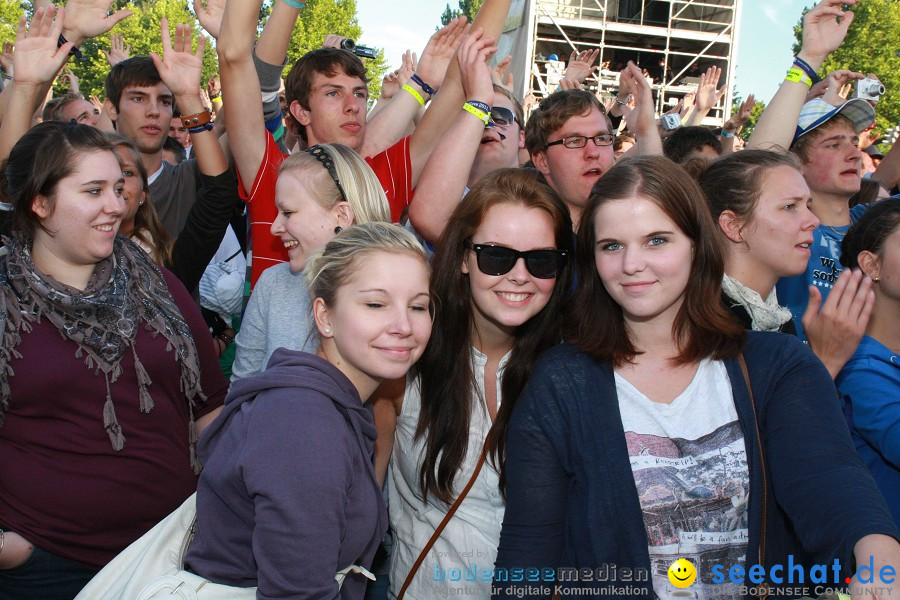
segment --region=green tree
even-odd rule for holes
[[[25,3],[18,0],[0,0],[0,45],[4,42],[14,42],[16,37],[16,31],[18,22],[21,16],[26,9]]]
[[[900,123],[900,43],[900,3],[895,0],[868,0],[849,7],[856,14],[842,46],[826,60],[819,72],[821,77],[837,69],[848,69],[867,74],[874,73],[879,77],[887,90],[876,108],[876,112],[880,129],[887,129]],[[802,16],[800,23],[794,28],[796,40],[793,49],[795,54],[799,51],[802,32]]]
[[[288,64],[284,74],[306,52],[320,47],[326,36],[331,33],[346,36],[356,41],[360,40],[362,33],[356,14],[356,0],[309,0],[301,12],[292,36],[288,52]],[[383,50],[379,49],[376,59],[364,59],[369,80],[369,93],[372,98],[378,97],[380,91],[382,78],[388,67]]]
[[[441,16],[442,25],[445,26],[453,19],[463,15],[466,16],[469,22],[473,21],[484,1],[485,0],[458,0],[459,9],[451,9],[449,3],[447,5]]]
[[[112,31],[123,36],[126,44],[131,44],[131,56],[146,55],[151,51],[161,54],[160,23],[162,18],[168,18],[170,33],[174,38],[175,25],[179,23],[189,23],[193,26],[195,46],[199,34],[204,32],[196,22],[195,18],[183,0],[145,0],[136,2],[117,2],[117,8],[125,8],[133,11],[132,15],[117,25]],[[85,98],[94,95],[104,98],[104,83],[110,67],[101,49],[109,50],[109,33],[85,42],[82,47],[83,59],[70,61],[69,65],[80,80],[80,89]],[[204,50],[203,83],[218,71],[215,49],[211,39]],[[62,86],[57,84],[56,93],[63,92]]]

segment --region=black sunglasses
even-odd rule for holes
[[[514,122],[518,123],[518,120],[513,111],[505,107],[499,106],[495,106],[491,108],[490,115],[490,122],[499,126],[509,126]]]
[[[466,246],[476,252],[478,269],[486,275],[499,276],[508,273],[515,265],[519,258],[524,258],[526,267],[532,276],[539,279],[546,279],[555,278],[566,263],[568,255],[567,251],[555,249],[541,249],[525,251],[520,251],[502,246],[486,244],[475,244],[467,239]]]

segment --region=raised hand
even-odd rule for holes
[[[221,94],[221,86],[219,78],[216,74],[208,79],[206,90],[208,97],[212,100],[218,99]]]
[[[714,66],[708,68],[706,72],[701,74],[700,81],[695,98],[695,106],[697,111],[705,114],[714,107],[725,93],[727,84],[724,85],[720,88],[717,87],[721,74],[721,68]]]
[[[483,31],[480,27],[466,35],[459,48],[458,55],[462,82],[466,98],[470,100],[477,100],[492,104],[494,95],[491,77],[491,70],[486,61],[497,51],[497,47],[493,45],[493,38],[482,38]]]
[[[109,10],[113,0],[69,0],[66,5],[65,20],[63,24],[62,33],[68,41],[72,42],[76,46],[80,46],[85,39],[96,37],[111,30],[115,25],[132,14],[131,10],[120,10],[110,15]]]
[[[755,98],[753,94],[750,94],[739,107],[736,113],[732,115],[730,119],[723,124],[723,130],[730,133],[737,133],[746,123],[749,120],[752,109],[755,104]]]
[[[566,69],[564,77],[582,84],[588,78],[595,69],[593,65],[599,55],[599,48],[592,50],[587,50],[579,52],[573,51]]]
[[[110,36],[110,50],[108,51],[101,49],[109,64],[113,66],[129,58],[131,49],[131,45],[130,44],[126,46],[124,42],[124,37],[118,34],[112,33]]]
[[[495,85],[499,85],[505,88],[511,92],[514,85],[514,79],[512,73],[508,73],[508,68],[511,63],[512,56],[509,55],[497,63],[492,70],[492,80]]]
[[[196,52],[192,52],[192,34],[191,27],[186,24],[177,24],[175,31],[175,41],[173,46],[170,36],[167,18],[163,18],[160,25],[163,50],[163,58],[152,51],[150,54],[163,82],[172,92],[176,96],[196,96],[199,100],[200,92],[203,51],[206,41],[203,36],[199,36]]]
[[[866,78],[864,74],[844,69],[840,69],[832,72],[819,82],[810,88],[806,100],[807,102],[815,98],[820,97],[831,105],[838,106],[844,103],[845,98],[842,94],[842,88],[847,84],[855,80],[860,80]]]
[[[331,47],[336,48],[340,48],[344,39],[350,39],[345,36],[334,34],[327,34],[323,42],[322,47],[325,48]]]
[[[10,42],[4,42],[2,46],[2,54],[0,54],[0,66],[6,74],[12,76],[14,73],[13,61],[14,51],[14,45]]]
[[[79,78],[76,76],[70,67],[66,67],[65,73],[63,74],[61,79],[65,82],[67,86],[70,93],[76,94],[80,94],[79,82],[80,82]]]
[[[204,9],[203,4],[203,0],[193,0],[194,11],[200,24],[214,39],[218,39],[225,8],[226,0],[206,0],[206,5]]]
[[[462,16],[454,19],[444,27],[433,34],[426,45],[418,62],[417,73],[422,80],[437,91],[442,84],[449,64],[468,30],[466,17]]]
[[[409,81],[412,76],[417,71],[418,63],[416,54],[410,50],[407,50],[402,57],[402,66],[396,71],[398,80],[397,83],[401,87]]]
[[[818,69],[827,56],[841,45],[855,16],[852,11],[845,11],[841,9],[842,5],[851,6],[855,4],[860,0],[823,0],[803,17],[803,25],[801,49],[798,55],[806,61],[814,69]]]
[[[16,35],[15,52],[13,57],[14,81],[16,86],[31,86],[38,87],[53,80],[68,58],[72,43],[68,42],[57,49],[58,38],[62,30],[62,24],[65,18],[65,9],[60,8],[58,12],[52,7],[47,9],[39,8],[28,25],[24,14],[19,22]]]
[[[385,75],[382,81],[381,93],[380,94],[380,99],[385,100],[389,100],[395,96],[401,88],[398,75],[399,69],[392,72]]]
[[[625,115],[628,130],[637,136],[656,130],[656,120],[654,112],[652,93],[650,86],[640,69],[630,60],[627,66],[620,74],[620,91],[623,87],[631,92],[631,98],[635,105],[633,109]]]

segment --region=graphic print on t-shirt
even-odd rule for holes
[[[747,542],[749,485],[745,447],[739,423],[734,420],[695,440],[688,440],[626,431],[627,445],[648,537],[654,591],[659,599],[678,598],[729,599],[738,597],[736,585],[731,589],[711,583],[712,566],[744,564]],[[684,589],[675,588],[666,576],[670,565],[681,557],[692,562],[697,570],[697,578],[694,584]]]

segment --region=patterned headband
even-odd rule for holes
[[[343,200],[347,201],[346,195],[338,179],[337,174],[333,160],[321,145],[315,145],[305,150],[313,156],[325,167],[338,189]]]

